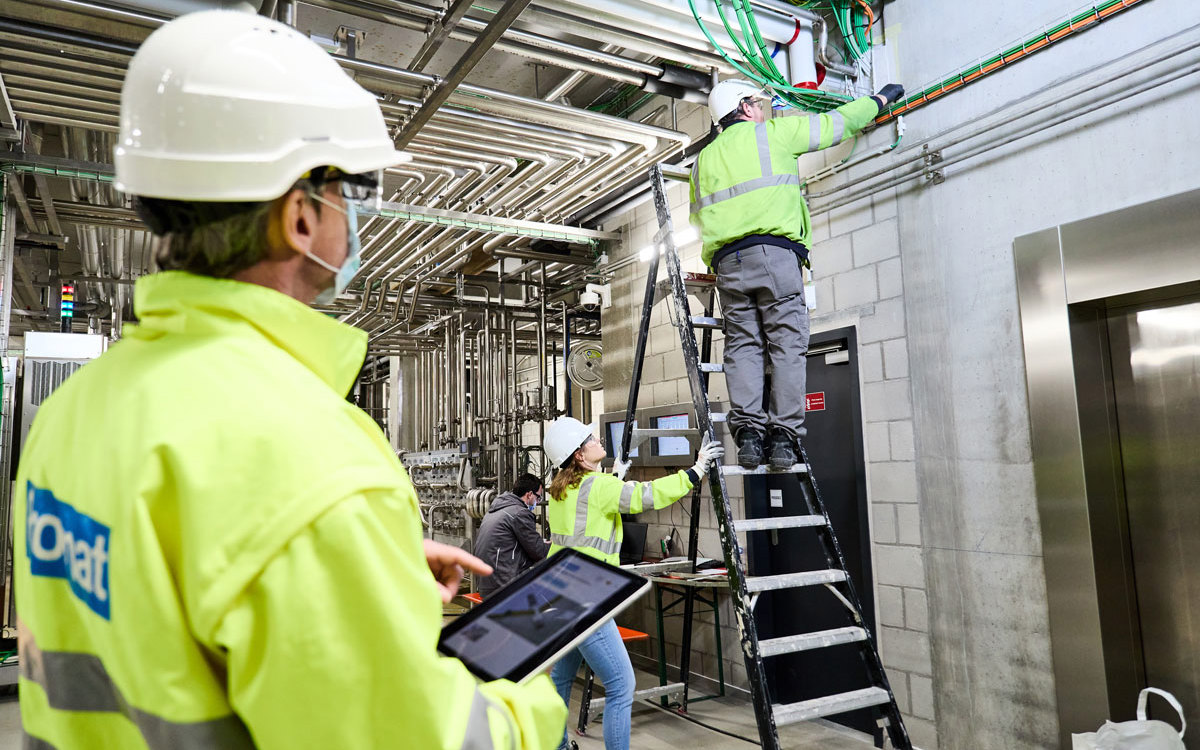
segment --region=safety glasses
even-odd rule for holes
[[[354,201],[364,207],[377,210],[381,207],[381,190],[383,174],[382,169],[373,172],[354,174],[338,173],[342,196],[346,199]]]
[[[301,179],[308,183],[318,192],[323,185],[334,182],[338,183],[341,195],[346,201],[355,203],[358,208],[376,212],[381,208],[381,191],[383,170],[360,173],[346,173],[334,167],[323,167],[311,171]]]

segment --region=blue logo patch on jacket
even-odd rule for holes
[[[110,619],[110,608],[108,578],[109,527],[78,511],[70,505],[56,498],[50,490],[39,488],[27,482],[27,553],[33,575],[65,579],[69,581],[72,592],[105,620]]]

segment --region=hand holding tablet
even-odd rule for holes
[[[482,604],[443,628],[438,647],[442,653],[459,659],[482,680],[508,679],[514,682],[523,682],[547,668],[644,593],[652,585],[646,579],[570,549],[563,549],[496,592]]]

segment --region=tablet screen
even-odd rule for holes
[[[459,658],[482,680],[507,679],[517,682],[548,664],[626,606],[649,585],[645,579],[572,550],[564,549],[498,591],[473,610],[443,628],[438,647],[442,653]]]

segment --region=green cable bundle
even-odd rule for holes
[[[758,27],[749,0],[729,0],[740,31],[736,31],[731,24],[723,0],[713,0],[726,32],[737,48],[745,65],[741,64],[719,46],[699,15],[694,0],[688,0],[694,19],[714,49],[742,75],[772,91],[787,105],[807,111],[822,112],[835,108],[853,99],[845,95],[796,87],[792,86],[775,64]],[[821,2],[798,2],[801,7],[826,6],[833,11],[851,57],[856,60],[865,54],[871,45],[865,31],[869,25],[863,21],[866,15],[852,5],[850,0],[821,0]]]

